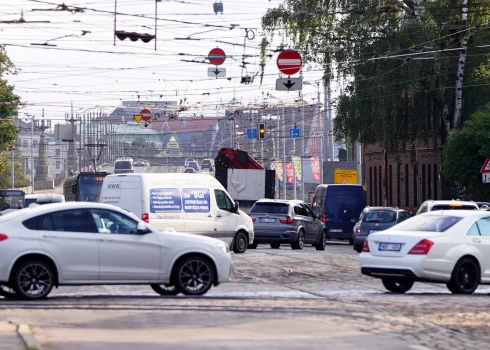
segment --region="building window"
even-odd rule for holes
[[[389,168],[389,172],[388,176],[389,184],[389,205],[392,206],[393,204],[393,196],[392,194],[393,190],[392,185],[393,187],[392,174],[392,166],[390,163]]]
[[[369,189],[368,187],[369,195],[369,204],[372,205],[373,205],[373,189],[372,184],[373,186],[373,170],[371,166],[369,168]]]
[[[425,179],[426,173],[425,164],[423,164],[422,167],[421,181],[422,183],[422,202],[426,200],[426,177]]]
[[[39,142],[39,140],[33,140],[33,148],[38,148]]]
[[[399,164],[397,164],[397,206],[400,207],[401,205],[401,193],[400,195],[401,187],[400,181],[401,173],[401,165]]]
[[[428,173],[428,199],[433,199],[432,192],[432,169],[430,164],[429,163],[427,171]]]
[[[22,141],[22,148],[29,148],[29,141],[25,139],[23,140]]]
[[[61,149],[60,148],[56,148],[55,153],[56,156],[59,157],[60,157],[61,153]]]
[[[377,168],[378,167],[374,166],[374,190],[373,188],[374,196],[374,206],[376,206],[378,205],[377,200],[377,182]]]
[[[409,168],[407,163],[405,166],[405,180],[404,178],[405,184],[405,206],[408,207],[409,207]]]
[[[380,165],[378,169],[379,175],[379,179],[378,177],[379,183],[379,205],[383,205],[382,186],[383,188],[382,183],[383,180],[381,167]]]
[[[61,163],[60,161],[56,161],[56,169],[60,169]]]
[[[434,178],[434,200],[437,200],[438,198],[438,175],[437,166],[438,165],[434,164],[434,170],[433,168]]]
[[[416,164],[415,164],[413,168],[413,195],[414,207],[418,207],[418,168]]]

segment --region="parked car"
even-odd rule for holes
[[[460,210],[438,210],[415,216],[389,229],[371,234],[365,241],[359,260],[362,273],[372,277],[381,278],[386,289],[395,293],[404,293],[410,290],[415,281],[445,283],[450,291],[457,294],[472,294],[479,284],[490,284],[490,256],[489,252],[490,242],[490,212],[486,211]]]
[[[160,232],[120,208],[106,204],[82,202],[66,202],[23,209],[0,217],[1,232],[0,237],[0,276],[1,294],[7,297],[15,296],[31,300],[46,298],[54,286],[67,285],[95,285],[112,284],[116,281],[120,284],[149,284],[156,293],[164,295],[181,293],[191,295],[203,295],[214,285],[228,281],[232,270],[232,263],[228,245],[214,238],[171,232]]]
[[[361,214],[353,229],[353,238],[354,242],[353,249],[360,253],[365,240],[369,234],[381,231],[389,228],[411,217],[410,213],[402,209],[398,209],[397,207],[366,207],[361,213]]]
[[[327,239],[334,239],[349,240],[349,244],[353,244],[352,231],[354,225],[358,219],[360,214],[366,206],[364,190],[361,185],[339,184],[322,184],[317,186],[312,203],[312,208],[315,214],[320,216],[321,220],[326,224]]]
[[[432,211],[437,210],[479,210],[478,205],[474,202],[470,201],[448,200],[428,200],[423,202],[416,213],[416,215],[423,213]]]
[[[183,172],[186,173],[196,173],[196,170],[192,167],[186,167]]]
[[[254,204],[250,210],[249,214],[254,224],[254,232],[255,236],[253,244],[249,245],[249,249],[255,249],[258,244],[270,244],[271,248],[278,249],[281,244],[290,244],[293,249],[302,250],[305,243],[313,244],[317,250],[324,250],[326,243],[326,233],[324,224],[314,214],[310,206],[302,201],[294,200],[285,200],[261,199]]]

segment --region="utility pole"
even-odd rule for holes
[[[305,145],[306,130],[305,129],[305,115],[304,110],[305,106],[304,103],[304,99],[302,98],[302,116],[301,141],[301,149],[302,147],[301,156],[301,163],[300,161],[301,167],[301,191],[302,200],[305,201],[305,192],[304,173],[304,162],[306,154]]]
[[[461,119],[462,109],[462,100],[463,86],[464,72],[466,61],[467,50],[468,42],[468,30],[467,24],[468,10],[469,6],[468,4],[468,0],[462,0],[462,4],[461,21],[463,25],[464,32],[459,34],[462,35],[461,42],[461,48],[458,63],[456,82],[455,99],[455,108],[453,122],[452,128],[456,128],[459,124]]]
[[[283,143],[282,141],[283,147],[282,158],[283,178],[283,189],[284,199],[287,199],[287,179],[286,158],[286,143],[285,122],[285,107],[283,102],[283,106],[282,111],[283,111],[281,121],[282,127]]]

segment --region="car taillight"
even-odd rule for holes
[[[361,227],[358,227],[357,230],[357,234],[360,235],[361,235]]]
[[[370,252],[368,241],[368,240],[367,238],[364,242],[362,249],[362,252]]]
[[[294,219],[288,216],[289,217],[280,218],[280,223],[285,224],[292,224],[294,223]]]
[[[324,223],[326,223],[327,219],[327,215],[326,214],[322,214],[321,221]]]
[[[8,236],[5,234],[0,234],[0,242],[8,239]]]
[[[417,255],[427,255],[434,243],[432,241],[425,239],[424,239],[419,242],[410,250],[408,254]]]
[[[255,222],[256,220],[256,218],[255,217],[251,217],[252,221]]]
[[[144,222],[149,223],[149,215],[148,213],[144,213],[141,218]]]

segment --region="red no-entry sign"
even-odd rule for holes
[[[284,74],[289,76],[298,73],[302,66],[302,57],[297,51],[293,50],[285,50],[278,55],[277,62],[278,69]]]
[[[210,63],[217,66],[223,64],[225,61],[226,57],[225,53],[222,49],[218,48],[214,48],[209,52],[208,57]]]
[[[146,122],[151,120],[152,114],[152,112],[148,109],[145,109],[141,110],[140,114],[142,117],[141,119]]]

